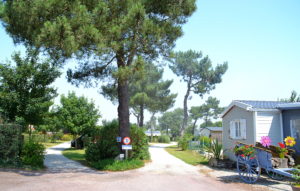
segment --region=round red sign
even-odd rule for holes
[[[129,137],[124,137],[123,140],[123,144],[128,145],[130,144],[131,140]]]

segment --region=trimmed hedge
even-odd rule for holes
[[[170,137],[167,135],[162,135],[158,137],[158,142],[161,143],[170,143]]]
[[[12,124],[0,124],[0,164],[4,165],[9,164],[18,164],[20,161],[20,155],[22,148],[22,134],[21,136],[22,131],[22,127],[18,125]]]

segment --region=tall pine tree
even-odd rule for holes
[[[4,12],[0,15],[7,32],[11,35],[15,43],[24,43],[38,48],[48,53],[55,58],[61,60],[68,58],[78,58],[78,66],[77,70],[70,70],[68,73],[69,80],[75,83],[97,81],[112,76],[111,69],[113,66],[117,68],[117,73],[113,76],[117,79],[118,103],[119,101],[118,112],[121,137],[129,136],[129,108],[128,79],[131,74],[133,62],[137,57],[141,57],[146,60],[156,58],[160,55],[167,56],[169,52],[174,46],[175,40],[182,35],[182,31],[181,27],[196,9],[195,0],[128,0],[124,1],[116,0],[76,0],[72,1],[66,0],[33,0],[29,1],[25,0],[8,0],[5,4]]]

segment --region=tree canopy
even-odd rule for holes
[[[162,116],[158,118],[159,126],[161,130],[167,133],[167,135],[172,135],[170,136],[175,137],[180,136],[180,131],[183,118],[183,109],[179,108],[176,109],[172,111],[166,112],[162,115]]]
[[[98,120],[100,116],[98,109],[97,109],[92,101],[91,102],[86,98],[82,96],[81,97],[77,97],[73,91],[66,96],[62,95],[60,101],[62,106],[58,106],[57,113],[58,118],[60,121],[63,127],[67,129],[71,134],[75,136],[80,135],[90,134],[96,127]]]
[[[62,60],[66,58],[77,57],[79,61],[77,69],[73,70],[69,70],[68,75],[70,81],[74,83],[86,82],[90,84],[94,78],[96,80],[110,79],[106,77],[112,77],[112,72],[115,71],[114,77],[117,78],[119,107],[118,112],[120,128],[120,137],[129,136],[129,109],[128,78],[134,70],[135,66],[133,66],[134,61],[140,57],[146,60],[156,58],[160,55],[168,55],[169,51],[174,47],[175,40],[182,35],[182,31],[181,26],[187,22],[187,18],[196,10],[195,0],[178,0],[174,1],[144,0],[129,0],[125,1],[113,0],[88,1],[82,0],[68,1],[70,0],[33,0],[29,1],[25,0],[21,0],[15,1],[6,1],[4,10],[1,14],[1,18],[7,31],[13,39],[15,43],[24,43],[28,45],[36,47],[48,53],[54,58]],[[118,68],[116,71],[112,68]]]
[[[31,50],[28,50],[27,54],[23,59],[19,53],[13,54],[12,59],[14,63],[9,62],[4,64],[0,63],[0,111],[2,112],[2,116],[10,121],[20,120],[24,125],[38,125],[43,123],[43,118],[47,115],[49,108],[53,103],[52,100],[56,95],[56,89],[50,86],[60,74],[57,67],[56,67],[48,60],[41,60],[36,52]]]
[[[175,101],[177,94],[171,94],[169,88],[173,81],[171,80],[162,80],[163,73],[163,69],[159,68],[152,63],[145,63],[143,67],[130,78],[129,82],[130,108],[132,109],[132,113],[137,117],[138,124],[141,128],[144,124],[144,110],[147,110],[152,113],[163,112],[167,110],[172,107]],[[111,84],[108,86],[102,86],[103,94],[114,102],[117,100],[117,92],[115,84]]]
[[[223,74],[227,71],[228,66],[227,63],[219,64],[214,68],[211,61],[208,56],[203,56],[201,52],[197,52],[192,50],[189,50],[184,52],[180,51],[179,52],[175,52],[173,56],[169,59],[170,63],[169,65],[170,69],[186,83],[187,87],[183,102],[184,116],[182,125],[181,130],[181,135],[182,135],[187,125],[188,115],[188,109],[187,102],[191,92],[202,97],[204,94],[208,93],[215,88],[216,84],[221,83]]]
[[[280,100],[280,101],[287,102],[300,102],[300,94],[299,96],[295,90],[294,89],[291,93],[290,97],[289,98],[281,99]]]

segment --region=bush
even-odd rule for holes
[[[99,139],[96,143],[92,143],[87,147],[86,152],[86,160],[89,162],[95,162],[99,161],[103,159],[112,158],[116,157],[119,153],[118,143],[116,142],[116,138],[118,135],[118,131],[119,127],[118,126],[118,122],[115,120],[110,123],[105,124],[103,128],[100,129],[100,133],[98,134],[99,138]]]
[[[182,148],[182,150],[186,150],[188,149],[189,141],[191,141],[193,137],[193,135],[189,134],[185,134],[179,139],[178,146]]]
[[[200,136],[199,139],[201,146],[208,146],[210,144],[211,140],[209,137],[205,136]]]
[[[45,148],[43,145],[32,140],[29,140],[29,141],[25,143],[22,150],[21,157],[23,164],[28,165],[32,166],[30,167],[35,167],[42,168],[45,154]]]
[[[218,139],[214,139],[216,140],[210,140],[210,144],[209,142],[208,146],[205,146],[205,150],[210,153],[212,153],[214,158],[218,160],[221,158],[222,148],[222,144],[219,143]],[[253,148],[252,149],[253,151]]]
[[[162,135],[158,138],[158,142],[161,143],[170,143],[170,137],[167,135]]]
[[[133,148],[131,152],[130,153],[130,158],[137,159],[146,160],[150,159],[150,156],[148,148],[148,140],[146,134],[144,133],[144,129],[141,128],[135,125],[131,125],[131,139],[132,143],[131,143]]]
[[[51,142],[54,143],[58,140],[62,140],[61,139],[63,136],[64,135],[63,132],[53,132],[52,136],[51,137]]]
[[[22,130],[21,126],[16,125],[12,124],[1,124],[0,127],[0,164],[4,165],[9,164],[16,164],[20,162],[20,154],[22,147],[22,139],[21,130]]]
[[[70,134],[64,134],[61,138],[62,141],[69,141],[73,140],[73,136]]]
[[[118,123],[115,119],[113,122],[107,123],[100,129],[100,133],[98,133],[98,142],[89,144],[86,150],[86,160],[89,162],[95,162],[100,161],[104,159],[115,158],[120,152],[118,145],[116,141],[116,137],[118,137],[119,128]],[[133,150],[129,152],[130,158],[139,159],[146,160],[144,159],[149,159],[150,156],[148,150],[148,144],[147,137],[142,129],[135,125],[131,125],[131,138]]]

